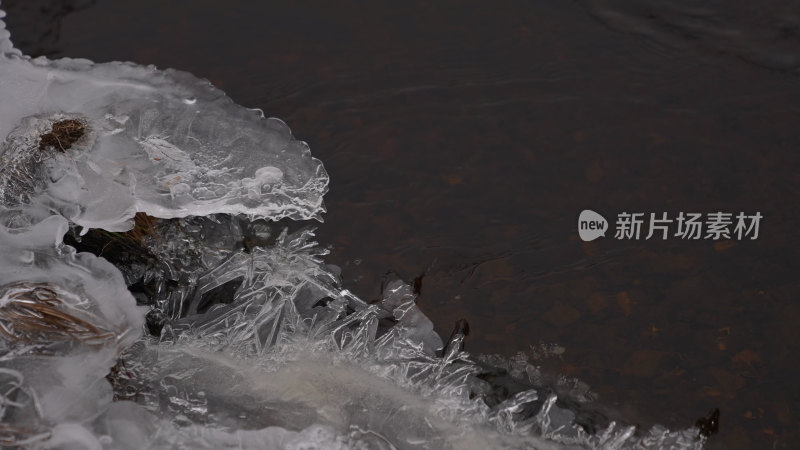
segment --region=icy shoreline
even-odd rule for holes
[[[87,60],[28,58],[14,48],[0,20],[0,131],[5,140],[0,151],[0,322],[0,444],[34,448],[460,448],[702,448],[696,429],[674,432],[658,427],[635,436],[633,427],[606,426],[589,434],[578,403],[566,403],[551,390],[533,388],[531,380],[522,380],[518,391],[487,401],[497,384],[480,377],[491,370],[461,350],[459,334],[445,344],[416,305],[413,289],[399,280],[388,280],[381,301],[370,305],[341,288],[336,270],[325,265],[310,228],[288,233],[265,221],[321,219],[328,177],[323,166],[281,121],[237,105],[209,83],[182,72],[124,63],[95,64]],[[149,257],[118,256],[117,268],[105,259],[62,243],[66,234],[80,247],[93,228],[112,242],[126,239]],[[42,145],[42,137],[64,120],[80,121],[86,131],[68,148]],[[154,218],[143,233],[129,235],[137,212]]]

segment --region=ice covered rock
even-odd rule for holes
[[[140,338],[144,313],[127,290],[120,272],[105,260],[88,253],[76,253],[73,248],[61,244],[61,239],[68,227],[67,220],[60,216],[51,216],[31,226],[10,229],[0,225],[0,375],[0,444],[34,443],[48,437],[53,427],[61,427],[90,420],[112,400],[112,388],[104,378],[123,350]]]
[[[67,220],[60,216],[52,216],[28,228],[10,230],[0,226],[0,296],[0,330],[7,339],[0,343],[0,347],[21,343],[28,348],[32,345],[42,346],[59,341],[75,339],[96,344],[103,344],[106,338],[114,340],[114,346],[121,349],[133,343],[141,335],[142,312],[127,289],[119,271],[104,259],[87,253],[78,253],[71,247],[61,244],[61,239],[68,227]]]

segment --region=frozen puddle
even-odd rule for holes
[[[537,384],[538,372],[530,364],[511,374],[462,352],[462,332],[443,342],[416,304],[412,288],[399,280],[387,280],[382,299],[370,305],[340,287],[337,269],[324,264],[310,227],[288,232],[274,224],[278,219],[320,219],[329,179],[322,165],[282,122],[237,105],[210,84],[187,73],[125,63],[95,64],[87,60],[30,58],[15,50],[0,20],[0,237],[0,445],[8,447],[90,449],[110,448],[467,449],[512,448],[702,448],[697,428],[674,432],[658,427],[644,431],[611,423],[582,406],[581,401]]]

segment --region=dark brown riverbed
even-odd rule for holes
[[[318,240],[334,250],[327,260],[343,267],[348,287],[365,298],[376,297],[383,274],[391,269],[409,280],[423,273],[421,306],[445,336],[455,320],[466,317],[472,330],[467,349],[485,353],[540,353],[540,343],[558,343],[566,352],[539,362],[553,372],[586,381],[602,402],[642,425],[689,426],[715,406],[721,410],[720,432],[710,440],[709,448],[800,448],[798,378],[800,342],[799,214],[800,172],[800,6],[797,2],[721,3],[593,0],[566,2],[389,1],[293,2],[24,1],[2,1],[13,40],[26,54],[88,58],[97,61],[124,60],[186,70],[212,81],[237,102],[285,120],[325,164],[333,180]],[[577,214],[588,207],[613,220],[618,212],[759,212],[764,216],[758,240],[616,240],[611,235],[586,244],[577,237]]]

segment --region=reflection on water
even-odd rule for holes
[[[659,0],[584,0],[587,10],[601,21],[614,29],[643,36],[667,52],[685,51],[695,47],[714,53],[726,53],[763,68],[796,72],[800,66],[800,14],[796,4],[784,1],[770,1],[757,3],[740,1],[732,2],[687,0],[666,2]]]
[[[423,273],[420,306],[445,336],[454,320],[468,318],[472,331],[466,346],[473,351],[511,355],[519,351],[541,354],[541,341],[567,349],[541,361],[547,370],[588,383],[601,401],[642,422],[684,427],[716,406],[721,409],[720,432],[709,446],[737,448],[795,447],[800,406],[794,392],[800,311],[797,302],[798,211],[793,204],[800,190],[796,22],[785,3],[724,5],[719,3],[599,1],[525,6],[507,0],[488,7],[478,2],[315,3],[268,5],[202,2],[169,7],[154,1],[105,1],[64,17],[57,41],[36,40],[54,25],[13,10],[26,2],[6,2],[9,27],[24,51],[102,60],[125,59],[187,70],[212,81],[239,102],[284,119],[325,164],[333,180],[320,241],[335,246],[329,262],[342,265],[350,288],[364,298],[377,297],[383,272],[392,269],[410,279]],[[600,212],[759,211],[765,216],[759,240],[729,244],[671,239],[664,242],[599,240],[582,244],[573,226],[583,208]]]

